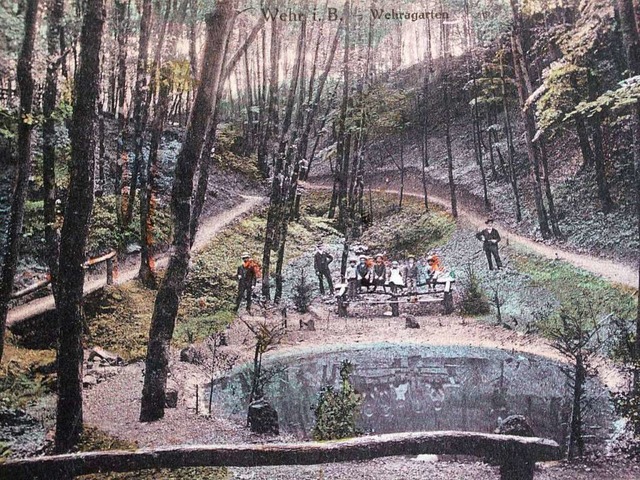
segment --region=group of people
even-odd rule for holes
[[[427,256],[425,265],[417,261],[415,256],[409,255],[406,262],[401,263],[395,260],[389,262],[382,253],[372,257],[360,256],[359,260],[351,259],[345,275],[348,287],[348,298],[353,299],[364,288],[366,292],[376,292],[380,286],[386,293],[388,288],[391,293],[395,294],[401,289],[406,289],[411,296],[417,294],[417,285],[427,285],[427,288],[433,290],[443,270],[437,255],[432,253]]]
[[[380,286],[386,294],[388,290],[394,294],[405,287],[410,295],[416,295],[418,285],[426,285],[428,289],[433,290],[443,270],[440,260],[434,252],[427,256],[425,264],[417,261],[415,256],[409,255],[406,262],[390,261],[382,253],[372,257],[361,255],[358,260],[351,258],[345,273],[349,299],[354,299],[364,288],[366,292],[376,292]],[[245,251],[241,256],[242,262],[237,270],[238,288],[235,311],[237,312],[242,301],[246,299],[247,311],[251,311],[252,291],[261,272],[259,264]],[[494,269],[494,261],[497,268],[501,269],[503,265],[499,253],[498,244],[501,239],[499,233],[493,226],[493,219],[488,219],[486,223],[487,227],[476,234],[476,238],[482,242],[490,270]],[[314,256],[314,269],[319,282],[320,295],[325,295],[325,280],[330,294],[334,289],[330,266],[334,257],[318,243]]]
[[[374,257],[360,256],[358,261],[354,258],[350,259],[344,276],[348,286],[348,295],[352,300],[364,287],[367,292],[375,292],[381,287],[385,293],[388,288],[391,293],[397,293],[399,289],[407,288],[410,294],[416,294],[418,284],[425,284],[431,289],[435,289],[435,284],[442,271],[442,267],[436,254],[430,254],[427,258],[424,266],[417,262],[415,256],[410,255],[402,265],[397,261],[388,261],[384,254],[379,254]],[[320,294],[325,295],[325,280],[330,292],[334,291],[330,268],[333,256],[324,249],[323,245],[318,244],[314,256],[314,267],[319,283]]]

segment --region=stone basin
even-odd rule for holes
[[[323,347],[265,356],[263,364],[268,368],[277,365],[283,369],[266,388],[266,397],[278,412],[281,430],[307,440],[314,423],[313,408],[320,388],[327,384],[338,387],[340,363],[348,359],[353,365],[352,383],[363,398],[359,425],[364,433],[388,433],[409,431],[458,430],[492,433],[501,419],[513,414],[525,415],[537,436],[554,439],[561,445],[566,443],[572,396],[561,363],[539,356],[496,349],[462,346],[434,346],[422,344],[374,343]],[[615,418],[607,389],[596,379],[589,379],[586,390],[590,405],[585,418],[585,435],[592,444],[602,444],[611,434]],[[246,420],[250,365],[244,365],[231,371],[228,375],[215,381],[213,387],[214,401],[223,406],[231,416]]]

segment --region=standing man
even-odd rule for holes
[[[325,295],[324,283],[323,278],[326,278],[329,290],[332,295],[334,291],[329,264],[334,260],[331,254],[325,251],[322,244],[317,244],[316,251],[314,257],[314,267],[316,276],[318,277],[319,283],[320,294]]]
[[[486,255],[490,271],[493,270],[493,265],[492,256],[495,261],[497,268],[501,269],[503,265],[499,253],[499,248],[498,243],[500,242],[501,238],[497,230],[493,228],[494,219],[490,218],[486,221],[487,227],[476,234],[476,239],[483,241],[483,249]]]
[[[251,257],[248,252],[243,252],[241,256],[242,262],[237,270],[238,292],[236,302],[235,311],[237,313],[244,296],[246,299],[246,308],[248,313],[251,314],[252,292],[254,286],[256,285],[257,279],[260,275],[260,266]]]

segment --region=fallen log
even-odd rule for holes
[[[98,472],[126,472],[150,469],[213,466],[227,466],[248,467],[282,465],[303,465],[366,460],[386,456],[432,454],[467,455],[490,459],[500,464],[501,480],[532,480],[535,461],[559,460],[561,452],[557,443],[551,440],[538,438],[456,431],[398,433],[363,437],[345,440],[322,442],[210,445],[187,445],[142,449],[134,451],[106,451],[48,456],[0,462],[0,479],[23,480],[41,479],[54,480]]]

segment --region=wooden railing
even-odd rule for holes
[[[404,455],[433,454],[467,455],[479,457],[499,465],[502,480],[533,480],[535,461],[559,460],[561,453],[558,444],[554,441],[540,438],[453,431],[400,433],[362,437],[346,440],[323,442],[212,445],[190,445],[143,449],[135,451],[106,451],[48,456],[0,462],[0,479],[21,480],[45,479],[50,480],[68,479],[74,476],[102,472],[128,472],[149,469],[211,466],[248,467],[283,465],[303,465],[366,460],[381,457]]]
[[[89,259],[82,265],[85,269],[91,266],[106,262],[106,273],[107,279],[106,281],[107,285],[112,285],[117,274],[117,252],[113,250],[108,253],[99,257]],[[44,288],[45,288],[52,282],[49,273],[46,279],[37,282],[17,292],[12,293],[10,297],[11,300],[18,299]]]

